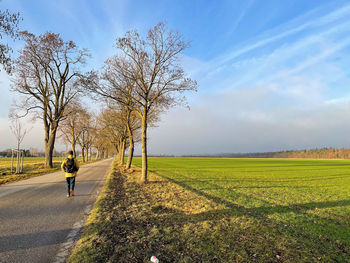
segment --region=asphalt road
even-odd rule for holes
[[[28,263],[33,262],[55,262],[64,262],[70,251],[94,203],[110,169],[112,159],[107,159],[99,162],[86,165],[81,167],[76,178],[75,197],[66,198],[66,186],[64,172],[57,172],[32,178],[11,184],[0,186],[0,262],[24,262]]]

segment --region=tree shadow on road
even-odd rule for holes
[[[6,236],[0,236],[0,253],[9,251],[27,249],[36,248],[53,245],[59,244],[63,244],[66,240],[66,239],[70,232],[75,231],[79,231],[82,229],[80,228],[75,229],[74,228],[70,229],[56,230],[41,232],[31,233],[25,234],[21,234]]]

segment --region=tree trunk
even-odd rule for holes
[[[46,167],[47,167],[53,168],[53,153],[55,140],[56,134],[57,129],[53,129],[55,130],[51,130],[49,138],[47,143],[45,139],[45,161]]]
[[[142,128],[141,135],[142,154],[142,169],[141,182],[146,183],[147,183],[147,172],[148,168],[147,157],[147,112],[145,109],[142,117],[142,121],[141,130]]]
[[[45,130],[45,140],[44,138],[45,144],[45,167],[49,167],[52,168],[52,153],[50,158],[50,150],[51,146],[49,145],[53,144],[50,142],[50,125],[47,120],[46,118],[47,118],[46,114],[47,112],[48,111],[44,110],[43,117],[44,126]]]
[[[125,139],[122,139],[121,145],[120,148],[121,146],[120,153],[120,164],[123,165],[124,165],[125,150],[125,146],[126,142]]]
[[[71,134],[72,138],[71,141],[71,145],[73,153],[73,157],[76,158],[76,152],[75,148],[76,144],[76,139],[74,131],[74,128],[71,129]]]
[[[72,138],[72,143],[71,144],[73,153],[73,157],[76,158],[76,149],[75,151],[76,142],[74,138]]]
[[[85,147],[81,147],[82,151],[83,162],[85,162]]]
[[[119,163],[120,159],[120,147],[118,143],[117,143],[113,146],[115,147],[116,155],[116,159]]]
[[[128,158],[126,166],[127,169],[130,169],[131,168],[132,158],[133,160],[134,147],[134,143],[133,136],[130,136],[129,134],[129,151]]]
[[[130,169],[131,168],[132,158],[133,160],[134,147],[133,132],[130,126],[130,122],[128,120],[127,125],[128,134],[129,142],[129,149],[128,158],[126,166],[126,169]],[[130,120],[130,116],[129,114],[129,118]]]

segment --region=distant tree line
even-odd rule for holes
[[[315,159],[350,159],[350,148],[341,148],[325,147],[323,148],[319,148],[306,150],[293,150],[274,152],[252,153],[228,153],[208,155],[205,154],[201,155],[182,155],[182,157],[212,157],[235,158],[303,158],[308,159],[306,158]]]
[[[39,150],[35,148],[32,148],[28,149],[21,149],[24,153],[24,157],[45,157],[45,152],[43,151],[39,151]],[[12,155],[12,149],[6,149],[0,151],[0,157],[11,157]],[[55,151],[54,149],[53,153],[53,157],[61,157],[66,155],[66,152],[64,151]]]

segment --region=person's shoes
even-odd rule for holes
[[[71,188],[70,193],[71,194],[69,195],[74,196],[74,192]]]
[[[67,198],[71,197],[69,196],[71,195],[67,194]]]

